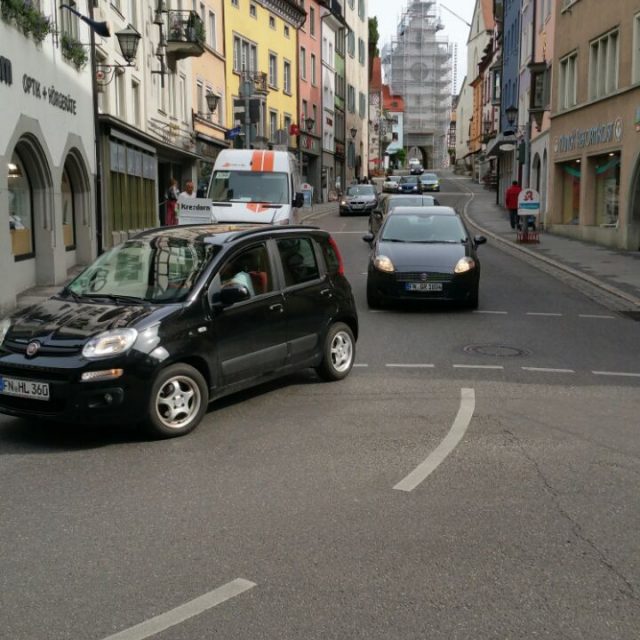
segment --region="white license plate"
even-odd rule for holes
[[[406,290],[411,291],[443,291],[443,283],[431,283],[421,282],[419,283],[406,283]]]
[[[49,390],[49,384],[45,383],[18,379],[0,376],[0,394],[12,396],[22,397],[46,401],[50,399]]]

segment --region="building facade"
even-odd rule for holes
[[[299,59],[298,89],[300,102],[299,107],[299,153],[301,164],[301,174],[304,181],[313,187],[314,201],[319,202],[321,198],[322,150],[322,140],[321,136],[322,124],[322,24],[321,16],[322,7],[318,0],[310,0],[305,5],[307,16],[305,22],[298,33]]]
[[[335,138],[336,72],[336,56],[335,52],[336,38],[340,33],[343,25],[342,8],[340,4],[333,1],[326,5],[322,17],[321,48],[322,70],[322,151],[321,189],[323,201],[328,201],[330,194],[335,198],[337,193],[344,187],[340,174],[336,175],[336,162],[335,158],[336,144]]]
[[[96,256],[96,220],[94,214],[95,182],[94,113],[91,86],[91,73],[86,54],[73,55],[71,43],[89,41],[88,29],[52,0],[39,2],[30,7],[16,4],[11,12],[4,5],[0,17],[0,165],[0,221],[6,231],[0,235],[0,316],[15,306],[17,295],[35,285],[52,285],[64,282],[71,267],[88,263]],[[76,2],[76,8],[87,11],[87,2]],[[26,16],[26,9],[36,9]]]
[[[604,13],[596,0],[563,0],[557,10],[553,59],[553,77],[550,162],[552,183],[547,221],[553,232],[621,249],[640,251],[640,7],[635,0],[610,0]]]
[[[368,163],[368,69],[368,13],[366,0],[346,0],[345,17],[350,28],[346,38],[346,119],[345,123],[346,133],[346,178],[348,182],[361,178],[367,173]]]
[[[298,122],[298,31],[306,20],[306,10],[295,0],[225,0],[225,37],[228,53],[226,57],[227,113],[232,114],[231,126],[241,125],[243,129],[242,147],[250,148],[262,148],[273,147],[297,149],[296,139],[291,136],[292,125]],[[247,116],[251,121],[250,127],[244,126],[238,116],[238,102],[234,112],[234,101],[247,97],[249,93],[253,103]],[[252,139],[246,140],[247,134]]]

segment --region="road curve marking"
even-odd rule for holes
[[[181,605],[171,610],[147,620],[139,624],[107,637],[103,640],[143,640],[200,614],[258,585],[247,580],[238,578],[218,588]]]
[[[460,406],[453,424],[449,432],[435,450],[407,476],[392,488],[396,490],[410,492],[426,479],[446,458],[456,447],[464,435],[471,421],[475,407],[475,391],[471,388],[462,388]]]

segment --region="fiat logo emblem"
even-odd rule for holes
[[[428,278],[428,274],[426,273],[421,273],[420,278],[420,280],[424,282],[427,281]]]
[[[28,357],[32,357],[36,355],[39,350],[41,346],[39,342],[37,341],[33,341],[28,344],[26,350],[26,354]]]

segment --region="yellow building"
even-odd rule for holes
[[[241,83],[251,87],[252,107],[251,146],[258,147],[295,144],[295,139],[289,136],[290,124],[298,124],[298,30],[305,21],[306,13],[299,0],[224,0],[227,94],[226,99],[227,127],[234,128],[237,123],[234,113],[234,100],[241,98]],[[240,146],[247,147],[245,135]]]
[[[201,195],[206,190],[215,159],[221,149],[228,148],[229,144],[225,137],[226,130],[230,125],[230,119],[226,101],[226,74],[224,20],[224,0],[200,0],[199,5],[199,13],[205,28],[205,50],[202,56],[192,59],[192,74],[193,110],[192,115],[196,144],[196,152],[200,158],[197,164],[197,188]]]

